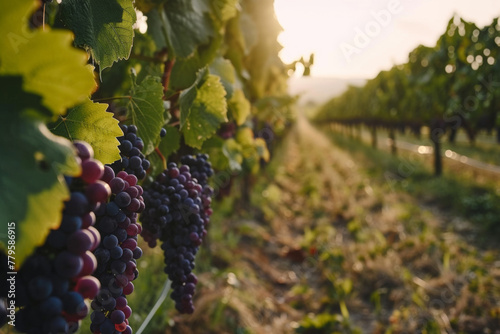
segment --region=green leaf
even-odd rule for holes
[[[123,133],[118,124],[118,120],[114,119],[112,113],[106,111],[108,104],[94,103],[89,99],[83,103],[69,110],[65,117],[61,116],[52,129],[53,133],[64,137],[71,140],[82,140],[90,144],[94,150],[94,158],[100,161],[104,164],[109,164],[117,160],[121,159],[118,148],[119,142],[116,137],[122,136]]]
[[[242,151],[242,146],[235,141],[232,137],[224,142],[223,149],[222,147],[223,154],[227,157],[229,165],[230,170],[235,171],[241,171],[242,168],[243,158],[241,151]]]
[[[186,58],[192,54],[199,45],[208,44],[210,40],[214,35],[214,30],[211,21],[206,12],[207,10],[204,0],[171,0],[165,4],[163,13],[159,13],[165,16],[164,23],[167,36],[167,39],[171,54],[182,58]]]
[[[212,41],[208,47],[201,46],[188,58],[183,59],[178,57],[172,69],[169,86],[173,90],[182,90],[188,88],[196,81],[198,72],[207,65],[213,61],[221,46],[222,38],[218,37]]]
[[[242,125],[250,114],[251,108],[251,104],[246,98],[242,90],[236,90],[233,95],[229,101],[228,107],[233,117],[238,125]]]
[[[221,122],[227,122],[227,105],[225,97],[226,93],[223,86],[220,81],[219,77],[210,74],[206,71],[202,71],[196,83],[191,87],[181,93],[180,100],[180,118],[181,128],[187,145],[197,148],[201,148],[203,142],[212,136],[216,132]]]
[[[6,1],[0,2],[0,31],[3,31],[0,35],[0,50],[1,58],[7,54],[13,55],[18,53],[20,46],[29,42],[33,34],[28,28],[28,21],[32,13],[39,5],[38,3],[32,0],[20,0],[13,3]]]
[[[239,144],[232,138],[225,140],[218,136],[215,136],[205,141],[201,150],[210,156],[210,160],[214,169],[222,171],[225,170],[229,170],[235,172],[240,172],[242,169],[243,158],[242,151],[242,146]]]
[[[87,61],[85,53],[71,47],[72,33],[65,31],[32,31],[28,26],[28,22],[34,9],[38,6],[37,2],[28,0],[21,0],[14,3],[0,2],[0,28],[4,33],[0,35],[0,75],[21,76],[24,90],[28,92],[41,96],[43,105],[32,112],[44,117],[61,114],[69,107],[84,99],[95,87],[92,70],[84,67]],[[65,75],[72,72],[72,76]]]
[[[260,158],[262,158],[265,162],[269,162],[270,158],[270,153],[267,147],[266,141],[262,138],[256,138],[254,143],[255,145],[255,147]]]
[[[227,98],[230,99],[233,93],[233,86],[236,80],[236,75],[234,67],[230,61],[221,57],[218,57],[211,63],[209,69],[211,74],[214,74],[219,76],[224,87],[227,93]]]
[[[237,10],[238,0],[213,0],[211,3],[215,16],[216,19],[223,23],[228,20],[232,18],[237,15]]]
[[[0,117],[0,141],[4,143],[15,143],[15,145],[4,145],[2,149],[2,157],[0,161],[0,218],[2,222],[0,230],[1,242],[6,244],[7,222],[16,222],[16,263],[18,267],[33,250],[37,246],[42,244],[50,228],[56,228],[60,223],[62,215],[63,203],[70,195],[62,174],[76,176],[81,172],[71,144],[68,140],[51,134],[45,125],[39,121],[21,117],[19,113]]]
[[[87,57],[85,53],[72,47],[72,34],[67,31],[58,31],[54,30],[45,32],[41,31],[30,32],[27,38],[16,44],[10,42],[3,37],[0,41],[0,75],[18,75],[23,77],[23,86],[24,90],[41,96],[44,107],[52,111],[54,116],[64,113],[68,107],[75,105],[89,95],[96,88],[91,65],[86,67]],[[4,14],[0,9],[0,22],[4,21]],[[11,4],[7,6],[16,7]],[[9,21],[11,17],[5,19]],[[22,18],[17,18],[20,22]]]
[[[196,80],[198,71],[204,67],[197,53],[194,54],[194,55],[186,59],[177,59],[173,67],[170,78],[169,88],[173,90],[182,90],[187,88],[191,86]]]
[[[155,145],[158,141],[160,131],[164,123],[163,87],[159,77],[148,76],[139,84],[137,84],[135,74],[132,75],[133,86],[130,93],[131,97],[127,105],[128,112],[133,124],[138,127],[138,134],[142,139],[144,143],[143,154],[148,155],[155,149]]]
[[[180,147],[180,132],[176,127],[168,126],[165,127],[166,131],[166,135],[162,138],[158,147],[163,156],[167,159],[173,152],[177,151]]]
[[[0,76],[0,94],[0,110],[5,111],[10,110],[14,111],[15,110],[19,111],[23,110],[27,113],[33,113],[37,115],[41,113],[48,116],[52,115],[52,112],[42,106],[42,96],[23,91],[23,78],[20,76]],[[35,112],[34,108],[40,109]]]
[[[143,13],[148,14],[148,27],[149,25],[149,13],[157,8],[158,8],[165,2],[169,0],[135,0],[135,4],[136,8],[143,12]]]
[[[135,10],[131,0],[66,0],[61,3],[61,17],[66,26],[74,32],[75,36],[75,45],[90,49],[92,56],[100,66],[100,71],[111,66],[115,62],[121,59],[128,59],[133,42],[134,32],[132,27],[136,20]]]
[[[154,42],[157,50],[167,49],[166,33],[164,28],[163,19],[165,17],[162,9],[152,8],[147,14],[147,26],[148,24],[147,34],[150,35]]]
[[[254,134],[251,128],[247,127],[241,127],[243,128],[239,128],[236,134],[235,138],[237,142],[244,146],[253,146],[254,140]]]

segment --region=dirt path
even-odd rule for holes
[[[203,274],[200,280],[206,282],[196,302],[197,311],[183,323],[180,319],[174,333],[292,333],[298,329],[303,333],[385,333],[388,329],[395,333],[460,333],[497,333],[500,328],[500,258],[497,250],[479,250],[462,238],[455,228],[472,229],[469,223],[433,210],[423,209],[415,199],[391,188],[390,183],[368,176],[359,161],[332,144],[328,138],[303,119],[299,119],[274,159],[282,164],[270,166],[271,174],[259,181],[256,188],[262,192],[256,194],[253,205],[259,208],[258,218],[224,222],[231,225],[228,231],[243,236],[233,248],[227,245],[213,245],[214,255],[224,251],[231,254],[221,261],[222,272]]]

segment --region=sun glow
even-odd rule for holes
[[[496,0],[477,0],[473,2],[466,0],[440,0],[439,2],[430,0],[279,0],[275,0],[276,15],[284,30],[278,40],[284,47],[279,55],[286,64],[303,57],[307,60],[311,53],[315,53],[315,64],[312,68],[312,76],[356,78],[369,78],[375,76],[380,70],[389,69],[394,65],[406,62],[409,52],[420,44],[433,46],[446,27],[448,20],[455,14],[475,23],[479,26],[490,24],[493,18],[500,16],[500,2]]]

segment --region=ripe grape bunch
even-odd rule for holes
[[[136,176],[138,180],[142,180],[146,177],[146,172],[150,167],[150,163],[142,152],[144,145],[143,141],[137,134],[137,127],[134,125],[122,125],[120,125],[124,135],[117,138],[120,143],[119,147],[120,151],[121,159],[114,162],[109,166],[117,173],[123,171]]]
[[[16,330],[20,332],[35,333],[73,333],[78,329],[80,320],[88,314],[88,308],[84,299],[91,299],[95,297],[101,287],[99,281],[91,275],[96,268],[97,262],[92,252],[100,244],[100,234],[93,226],[95,222],[95,216],[93,212],[102,202],[106,202],[111,193],[109,186],[105,183],[99,180],[104,170],[103,165],[98,161],[93,159],[93,150],[87,143],[75,141],[74,145],[81,160],[82,175],[78,178],[66,177],[71,193],[70,199],[64,205],[62,220],[58,228],[51,230],[43,245],[37,248],[31,256],[26,259],[19,271],[16,282],[16,304],[21,307],[16,316]]]
[[[167,169],[159,175],[149,188],[144,191],[144,197],[146,208],[141,215],[143,230],[141,234],[150,247],[155,247],[158,239],[162,242],[162,247],[166,266],[165,271],[172,283],[172,290],[171,297],[175,302],[176,309],[182,313],[191,313],[195,310],[192,301],[197,278],[193,273],[195,256],[207,232],[207,228],[212,211],[210,207],[213,191],[206,183],[213,173],[206,155],[181,157],[185,164],[179,167],[174,163],[169,163]],[[190,166],[203,180],[203,186],[198,180],[192,176]]]
[[[116,175],[111,167],[105,165],[105,170],[102,180],[109,184],[112,194],[108,203],[104,204],[96,210],[97,220],[95,226],[101,234],[102,242],[94,253],[97,259],[97,268],[94,274],[99,280],[102,287],[91,305],[93,312],[91,316],[91,333],[113,334],[119,332],[127,334],[133,333],[128,321],[132,311],[127,304],[126,296],[132,293],[134,289],[132,281],[136,279],[138,275],[137,265],[136,261],[142,256],[142,250],[137,245],[137,237],[143,228],[137,222],[138,214],[144,210],[145,206],[142,198],[143,190],[141,186],[137,184],[137,177],[124,171],[120,171]]]

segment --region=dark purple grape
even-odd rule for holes
[[[63,251],[57,255],[54,261],[54,267],[57,274],[61,276],[66,278],[70,278],[78,275],[78,273],[82,270],[83,266],[83,261],[81,257],[67,251]]]
[[[43,315],[47,317],[52,317],[61,314],[61,313],[63,309],[63,304],[61,299],[55,296],[51,296],[43,301],[40,305],[40,310]]]
[[[122,311],[117,312],[117,307],[124,308],[127,300],[123,301],[125,295],[131,292],[129,285],[137,276],[135,263],[133,250],[137,248],[137,235],[142,229],[137,222],[138,211],[144,208],[142,193],[142,187],[136,185],[138,179],[135,175],[122,171],[118,171],[113,179],[107,180],[113,193],[104,210],[99,210],[97,219],[94,226],[102,234],[102,242],[95,252],[98,268],[94,274],[101,284],[101,289],[91,306],[95,314],[104,314],[104,321],[101,316],[97,316],[97,322],[93,320],[91,326],[93,330],[97,328],[111,331],[110,322],[114,327],[115,323],[109,318],[116,317],[115,321],[121,320],[119,324],[129,317],[124,316],[123,321],[119,316]],[[132,160],[137,162],[138,157]],[[139,163],[143,162],[139,159]]]
[[[82,162],[82,170],[81,179],[87,183],[93,183],[98,180],[103,176],[104,172],[104,166],[98,161],[93,159],[89,159]]]
[[[126,153],[130,151],[133,147],[132,143],[128,140],[126,139],[122,141],[119,147],[120,151],[124,153]]]
[[[92,323],[99,325],[105,321],[106,317],[104,313],[100,311],[94,311],[91,315],[91,319]]]
[[[71,252],[80,255],[91,249],[93,244],[93,236],[90,231],[84,230],[78,230],[71,234],[67,239],[67,249]]]
[[[107,201],[111,194],[111,190],[108,184],[100,180],[98,180],[98,181],[89,185],[88,186],[86,190],[86,195],[90,202],[93,203],[100,203],[107,202]]]
[[[119,310],[114,310],[111,314],[110,318],[113,323],[115,324],[119,324],[125,321],[125,315],[123,311]]]
[[[50,278],[43,276],[38,276],[31,280],[28,285],[29,296],[35,300],[39,301],[43,300],[47,298],[51,295],[53,287]]]
[[[16,284],[16,303],[20,308],[16,315],[16,329],[21,332],[34,333],[72,333],[77,330],[79,320],[86,316],[88,309],[83,298],[93,298],[97,292],[96,283],[86,275],[92,274],[97,265],[97,260],[90,251],[96,248],[100,241],[100,234],[93,226],[96,216],[90,209],[98,207],[97,201],[107,202],[108,198],[103,198],[99,193],[92,189],[96,183],[101,183],[97,179],[104,176],[104,168],[100,163],[93,159],[93,149],[87,144],[79,141],[74,144],[81,161],[82,173],[80,178],[65,177],[71,196],[64,204],[62,220],[57,229],[51,230],[44,243],[36,249],[33,254],[26,259],[19,271]]]
[[[81,160],[84,161],[94,156],[94,152],[91,146],[87,143],[83,141],[75,140],[73,144],[77,151],[77,153]]]
[[[55,316],[50,322],[50,333],[67,333],[68,331],[68,324],[66,320],[61,316]]]
[[[103,238],[102,245],[107,249],[111,249],[117,246],[118,244],[118,239],[115,235],[111,234],[109,235],[108,235]]]
[[[175,301],[177,310],[182,313],[192,313],[194,309],[192,298],[194,293],[195,277],[191,272],[194,267],[195,255],[206,233],[206,229],[211,213],[210,205],[213,192],[207,184],[208,177],[212,175],[213,171],[206,155],[198,155],[196,156],[186,156],[180,159],[185,164],[179,167],[174,163],[169,163],[167,170],[160,174],[143,195],[146,207],[141,216],[143,227],[141,234],[150,247],[155,247],[157,238],[161,240],[164,253],[166,266],[165,271],[172,283],[173,291],[170,297]],[[201,180],[192,177],[192,173],[197,173]]]
[[[117,173],[121,171],[126,171],[127,173],[135,175],[139,180],[143,180],[146,175],[146,171],[150,166],[149,162],[142,153],[144,146],[144,144],[141,138],[137,136],[137,129],[135,125],[120,125],[124,135],[117,138],[121,144],[119,146],[121,159],[114,162],[109,166]],[[113,193],[118,193],[118,191]]]
[[[115,202],[119,208],[125,208],[129,205],[130,205],[132,199],[130,194],[127,192],[121,192],[117,194],[115,198]],[[132,188],[127,188],[130,189]]]
[[[76,216],[81,216],[85,213],[89,211],[89,201],[85,194],[81,193],[83,192],[72,192],[69,201],[65,203],[65,207],[64,211],[69,215]]]
[[[85,276],[78,280],[78,281],[75,287],[75,291],[76,291],[84,298],[94,298],[97,294],[100,288],[100,282],[95,277],[91,276]]]
[[[85,308],[84,297],[83,299],[82,295],[75,291],[70,291],[62,297],[63,306],[63,310],[68,313],[71,314],[80,314]]]

